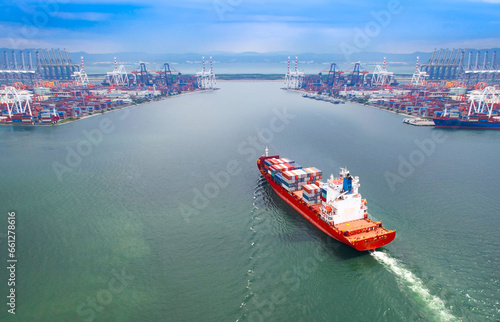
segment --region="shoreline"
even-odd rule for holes
[[[420,118],[419,117],[414,115],[402,113],[399,113],[392,110],[381,108],[377,106],[370,104],[365,104],[353,101],[343,98],[339,97],[335,97],[335,99],[341,100],[347,103],[347,102],[359,105],[360,106],[365,106],[379,110],[392,113],[398,115],[406,117],[416,118]],[[312,94],[312,92],[309,92],[300,90],[290,89],[286,89],[287,91],[291,91],[304,94]]]
[[[61,126],[93,117],[102,115],[122,110],[128,108],[139,106],[151,103],[158,102],[172,98],[190,94],[206,92],[211,90],[196,90],[198,91],[186,92],[180,94],[163,97],[157,100],[153,100],[136,104],[125,105],[125,106],[111,110],[102,112],[98,112],[93,114],[77,118],[77,119],[60,122],[53,124],[27,124],[19,123],[21,124],[11,123],[0,123],[0,126],[28,127],[44,127]]]

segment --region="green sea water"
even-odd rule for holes
[[[400,115],[349,103],[337,105],[303,98],[298,93],[281,90],[282,82],[240,82],[219,82],[220,90],[182,96],[100,115],[69,124],[50,127],[0,127],[0,241],[2,268],[0,272],[0,319],[26,321],[451,321],[496,321],[500,319],[500,208],[499,131],[447,130],[404,125]],[[372,253],[356,251],[327,237],[276,196],[259,174],[255,162],[267,145],[271,153],[290,158],[302,165],[320,168],[326,177],[345,166],[361,179],[360,193],[367,199],[370,215],[398,233],[394,242]],[[16,220],[15,316],[8,312],[9,281],[7,236],[9,212],[14,212]]]

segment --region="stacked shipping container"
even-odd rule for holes
[[[23,115],[22,119],[22,123],[25,124],[29,124],[33,125],[34,124],[34,120],[33,116],[29,115]]]
[[[325,187],[320,189],[320,195],[321,193],[320,199],[324,206],[326,204],[327,198],[327,188]]]
[[[315,168],[305,168],[303,169],[299,169],[288,171],[283,172],[283,178],[282,187],[288,191],[294,191],[301,190],[305,184],[306,185],[314,183],[322,178],[322,174],[321,171]]]
[[[271,166],[284,163],[290,163],[295,161],[291,160],[290,160],[286,158],[282,158],[278,159],[271,159],[265,160],[264,165],[265,169],[268,170],[270,166]]]
[[[264,167],[266,170],[277,184],[281,185],[283,180],[282,173],[283,171],[287,171],[295,169],[299,167],[294,161],[286,158],[282,158],[280,159],[269,159],[264,161]]]
[[[14,123],[22,123],[22,119],[24,114],[20,113],[14,113],[11,118],[11,121]]]
[[[322,179],[322,172],[316,168],[312,167],[308,168],[303,168],[294,161],[286,158],[282,158],[280,159],[268,159],[264,161],[264,168],[271,176],[275,182],[286,190],[290,192],[296,191],[304,189],[303,194],[303,198],[305,202],[311,205],[320,203],[321,201],[320,188],[315,183],[321,179]]]
[[[309,184],[303,186],[303,195],[302,195],[305,202],[310,205],[319,204],[320,202],[320,188],[315,184]]]

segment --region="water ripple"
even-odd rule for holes
[[[444,301],[437,296],[431,294],[429,290],[425,286],[421,279],[420,279],[403,265],[403,264],[385,252],[377,251],[370,253],[377,261],[384,265],[387,269],[395,274],[403,284],[410,288],[414,292],[425,302],[428,307],[436,313],[442,321],[456,321],[457,319],[446,307]]]

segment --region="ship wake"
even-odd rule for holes
[[[437,296],[431,294],[429,290],[425,286],[422,280],[405,267],[401,262],[382,251],[375,251],[370,253],[374,258],[391,272],[394,273],[402,284],[409,288],[418,295],[433,312],[437,314],[440,320],[445,321],[454,321],[458,319],[447,309],[443,300]]]

